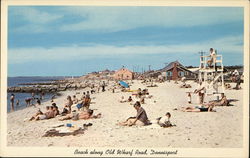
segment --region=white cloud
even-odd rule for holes
[[[41,11],[32,7],[15,7],[11,9],[11,13],[14,15],[22,16],[20,17],[27,21],[36,24],[43,24],[48,23],[63,17],[63,14],[54,13],[50,13],[45,11]]]
[[[10,64],[21,63],[25,63],[31,61],[62,61],[69,60],[78,60],[93,59],[97,57],[118,57],[122,55],[149,55],[157,53],[159,54],[174,53],[188,53],[191,55],[201,50],[207,50],[211,47],[217,49],[219,54],[224,53],[243,53],[243,46],[238,44],[238,43],[242,42],[242,36],[230,36],[226,37],[212,41],[206,41],[199,43],[190,44],[168,45],[148,45],[144,46],[140,45],[136,46],[122,46],[122,47],[110,45],[101,45],[79,46],[75,45],[73,46],[57,47],[53,47],[48,49],[40,47],[34,48],[23,48],[9,49],[8,55]]]
[[[54,21],[59,19],[63,17],[63,14],[54,13],[50,13],[45,11],[41,11],[32,7],[16,7],[12,8],[12,6],[10,10],[11,18],[20,18],[18,19],[12,19],[15,20],[21,20],[26,23],[25,24],[18,27],[13,28],[13,32],[23,32],[28,33],[26,32],[39,33],[46,32],[50,31],[51,28],[46,25],[54,22]]]
[[[194,7],[191,8],[187,7],[130,7],[129,9],[125,7],[105,7],[107,8],[99,7],[66,7],[62,9],[64,12],[83,17],[85,19],[82,21],[77,23],[67,24],[62,25],[61,30],[64,31],[76,31],[83,30],[87,31],[91,30],[103,32],[113,32],[130,29],[149,26],[174,27],[183,27],[198,26],[216,24],[239,21],[243,19],[243,12],[238,9],[232,8],[219,8],[221,9],[206,7],[208,8]]]
[[[53,22],[58,19],[63,19],[68,22],[61,23],[58,27],[58,30],[63,31],[83,31],[106,32],[114,32],[149,26],[172,27],[184,27],[199,26],[232,22],[243,20],[243,9],[235,8],[199,7],[91,7],[87,6],[79,7],[73,6],[75,7],[55,7],[51,8],[47,7],[43,11],[41,8],[31,7],[15,7],[11,9],[11,14],[20,16],[21,18],[29,23],[27,27],[32,29],[26,31],[40,32],[51,30],[50,26],[44,24],[54,24]],[[25,26],[17,30],[25,31]],[[74,20],[76,16],[77,21],[71,20],[70,17]]]

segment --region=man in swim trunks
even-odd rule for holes
[[[228,106],[229,104],[229,102],[224,94],[225,93],[221,93],[221,99],[218,101],[213,101],[206,104],[206,105],[210,106],[208,105],[219,106]]]

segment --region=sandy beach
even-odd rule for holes
[[[51,105],[50,101],[44,102],[36,108],[30,107],[14,112],[8,113],[7,120],[7,145],[10,146],[26,147],[33,146],[50,146],[73,147],[112,147],[116,146],[123,147],[163,147],[208,148],[238,148],[242,147],[243,139],[242,122],[243,124],[243,89],[237,90],[226,90],[225,93],[228,99],[234,99],[239,100],[231,103],[235,106],[219,107],[215,107],[216,112],[202,112],[198,113],[192,112],[184,112],[172,109],[188,106],[187,99],[187,92],[195,89],[197,83],[191,81],[187,81],[193,87],[190,89],[179,88],[180,84],[174,84],[173,80],[172,82],[156,83],[159,87],[147,87],[139,81],[135,80],[130,89],[147,88],[153,96],[151,99],[146,99],[142,107],[145,109],[150,120],[153,120],[164,115],[166,112],[170,112],[172,116],[170,121],[177,126],[169,128],[163,128],[154,126],[134,127],[121,127],[115,124],[137,114],[136,111],[130,103],[121,103],[117,101],[123,96],[128,99],[132,92],[120,92],[112,93],[112,91],[108,91],[92,94],[91,97],[93,102],[90,106],[91,109],[96,109],[93,114],[102,113],[102,117],[99,119],[81,120],[73,121],[74,120],[58,121],[59,117],[47,120],[33,121],[24,121],[24,119],[29,118],[40,108],[43,112],[46,106]],[[41,137],[49,127],[59,123],[70,123],[81,126],[85,123],[91,123],[94,124],[87,129],[85,133],[74,136],[54,137]],[[76,96],[79,98],[86,89],[62,92],[62,96],[55,99],[55,103],[59,106],[59,110],[61,111],[66,100],[67,95],[73,95],[79,92]],[[197,96],[192,96],[193,102],[197,102]],[[236,86],[232,82],[231,86]]]

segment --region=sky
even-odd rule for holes
[[[199,66],[199,52],[204,51],[207,55],[211,47],[216,49],[219,54],[223,55],[223,65],[243,65],[243,39],[244,35],[243,28],[243,8],[239,7],[169,7],[165,6],[153,7],[126,7],[80,6],[9,6],[8,11],[8,76],[78,76],[95,71],[100,71],[105,69],[116,70],[124,66],[135,71],[139,71],[148,70],[149,66],[154,70],[163,68],[166,64],[177,60],[186,66],[192,65]]]

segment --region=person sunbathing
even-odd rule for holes
[[[97,114],[98,115],[93,115],[93,110],[89,109],[86,111],[81,111],[80,113],[76,113],[76,111],[72,111],[72,113],[68,114],[65,116],[59,119],[60,121],[72,119],[74,120],[83,119],[85,120],[93,118],[99,118],[101,117],[101,113]]]
[[[73,100],[72,102],[71,96],[67,96],[67,102],[66,102],[64,107],[67,108],[68,108],[69,112],[71,112],[71,107],[73,104]]]
[[[154,96],[152,95],[146,94],[145,97],[146,98],[150,99]]]
[[[142,95],[149,95],[148,89],[143,89],[142,91]]]
[[[47,111],[48,112],[42,113],[44,112],[40,111],[40,108],[37,113],[29,119],[30,121],[34,120],[38,121],[36,120],[43,120],[53,118],[55,117],[55,113],[52,106],[48,106],[46,107]]]
[[[126,120],[126,121],[118,123],[118,125],[123,126],[131,126],[135,125],[140,126],[144,126],[149,124],[149,121],[145,110],[141,107],[140,102],[137,101],[134,105],[135,110],[136,108],[137,114],[135,117],[131,117]]]
[[[141,88],[138,88],[137,92],[136,97],[140,97],[139,98],[143,95],[142,94]]]
[[[140,103],[143,104],[145,104],[145,96],[142,96],[140,99]]]
[[[129,102],[132,102],[133,101],[131,96],[130,95],[127,101]]]
[[[41,108],[39,108],[36,114],[32,116],[29,120],[30,121],[37,119],[38,116],[40,115],[42,118],[41,114],[42,115],[44,115],[42,111],[39,109]],[[49,106],[46,106],[47,112],[49,110]],[[44,117],[45,116],[43,116],[43,117]]]
[[[73,97],[73,101],[72,99],[73,103],[73,104],[77,104],[78,102],[78,100],[74,94]]]
[[[55,117],[60,114],[60,113],[57,106],[56,107],[56,103],[52,103],[52,109],[54,112],[54,117]]]
[[[190,107],[192,106],[187,107],[183,107],[182,106],[181,111],[186,112],[216,112],[214,109],[213,111],[214,105],[211,105],[205,104],[201,106]]]
[[[221,93],[221,99],[218,101],[212,101],[206,104],[206,105],[210,106],[208,105],[213,106],[228,106],[229,104],[229,102],[224,94],[225,93]]]
[[[85,100],[84,98],[83,107],[85,107],[87,109],[89,109],[91,101],[91,98],[86,96]]]

